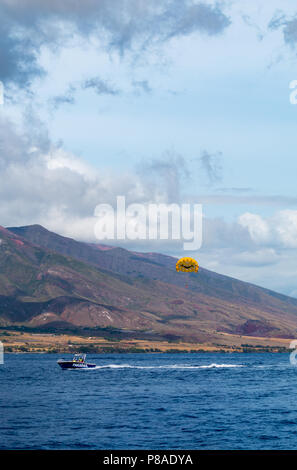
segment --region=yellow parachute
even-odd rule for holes
[[[185,272],[189,273],[194,272],[198,273],[199,266],[196,260],[190,257],[182,257],[184,258],[179,259],[177,263],[176,264],[176,271],[179,272]],[[188,284],[186,281],[185,287],[188,288]],[[188,277],[187,275],[186,278]]]
[[[188,257],[184,257],[180,259],[179,259],[177,263],[176,264],[176,271],[179,272],[179,271],[184,272],[198,272],[199,266],[196,260],[192,258]]]

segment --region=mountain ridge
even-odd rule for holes
[[[297,327],[297,299],[248,283],[201,268],[189,277],[189,288],[185,289],[185,277],[175,270],[176,258],[156,253],[140,253],[116,247],[80,242],[51,232],[39,225],[0,228],[0,323],[29,325],[37,327],[65,322],[76,327],[109,327],[154,333],[161,336],[171,335],[191,341],[218,341],[223,334],[247,335],[271,337],[294,337]]]
[[[20,227],[9,227],[6,229],[17,235],[18,235],[37,245],[46,246],[50,249],[76,258],[101,267],[102,268],[116,268],[118,273],[131,274],[131,269],[128,273],[124,265],[116,266],[112,265],[112,259],[117,258],[117,254],[123,254],[129,257],[129,262],[134,261],[141,259],[144,262],[163,266],[171,270],[175,267],[176,259],[171,256],[153,252],[146,253],[140,252],[130,251],[124,248],[110,246],[106,245],[76,241],[71,238],[56,234],[46,229],[40,225],[31,225]],[[257,285],[246,281],[242,281],[227,275],[219,274],[202,267],[199,267],[199,275],[203,274],[210,281],[209,277],[218,281],[230,280],[242,286],[255,288],[272,295],[277,298],[290,301],[297,306],[297,299],[275,291]],[[178,281],[177,285],[184,286],[185,283],[183,278],[175,273],[174,269],[172,273]],[[193,279],[197,279],[194,273],[190,278],[189,283],[189,287],[191,290]],[[198,284],[195,284],[196,289]]]

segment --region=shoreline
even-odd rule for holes
[[[7,329],[0,332],[0,340],[3,345],[4,353],[54,353],[65,354],[84,353],[93,354],[130,353],[228,353],[287,353],[293,351],[289,347],[291,339],[271,338],[240,337],[241,344],[196,343],[180,341],[176,342],[160,340],[161,341],[154,341],[138,339],[120,340],[110,339],[102,337],[87,337],[76,335],[52,333],[43,333],[21,332]]]

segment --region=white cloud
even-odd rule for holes
[[[245,213],[240,216],[238,220],[240,225],[247,228],[253,241],[258,245],[264,244],[272,246],[278,246],[289,249],[292,248],[297,248],[297,210],[283,210],[275,213],[273,216],[265,218],[257,214]]]
[[[253,241],[257,243],[264,243],[268,241],[269,237],[269,228],[267,222],[260,216],[256,214],[249,213],[245,213],[240,216],[238,220],[240,225],[247,228]]]
[[[189,171],[182,156],[169,156],[149,162],[150,177],[146,178],[146,167],[139,173],[104,173],[87,164],[81,159],[47,140],[42,129],[39,137],[37,131],[28,133],[17,132],[13,125],[2,117],[0,124],[0,195],[1,199],[0,214],[0,224],[7,226],[17,226],[38,223],[55,232],[84,241],[95,241],[94,228],[97,220],[94,216],[94,210],[98,203],[108,203],[114,206],[117,195],[126,195],[127,204],[138,202],[172,202],[172,184],[182,189],[180,182],[185,178]],[[294,295],[295,290],[297,234],[297,210],[282,210],[270,217],[264,217],[254,213],[243,213],[237,221],[228,222],[222,218],[203,218],[203,243],[201,249],[192,254],[198,259],[200,265],[218,272]],[[124,241],[109,241],[132,250],[157,251],[179,256],[183,253],[183,242],[173,240],[141,241]],[[183,194],[180,190],[179,201],[183,203]]]
[[[94,227],[97,220],[94,216],[95,206],[103,203],[115,206],[117,196],[125,195],[127,205],[139,202],[145,204],[150,202],[163,203],[180,202],[181,193],[176,193],[187,170],[185,162],[180,156],[172,158],[171,154],[142,166],[139,172],[109,172],[97,169],[85,163],[84,160],[66,151],[60,146],[55,145],[46,138],[42,126],[39,133],[32,118],[33,128],[28,129],[28,133],[17,131],[12,123],[3,116],[0,119],[0,196],[2,202],[0,208],[0,223],[5,226],[22,225],[37,223],[57,232],[84,240],[95,241]],[[149,168],[154,176],[152,179],[147,173]],[[175,194],[178,200],[173,200]]]
[[[112,140],[121,142],[114,152],[125,150],[125,163],[132,153],[154,155],[167,147],[179,148],[181,152],[169,152],[161,158],[148,160],[134,171],[121,172],[113,162],[113,173],[94,167],[49,139],[46,129],[28,113],[28,129],[19,132],[15,125],[0,117],[0,223],[7,226],[39,223],[56,232],[82,240],[94,241],[94,210],[98,203],[114,204],[117,195],[125,195],[128,204],[138,202],[185,202],[185,191],[194,191],[193,201],[204,203],[207,209],[217,205],[216,214],[224,214],[219,218],[205,217],[203,227],[203,246],[196,254],[202,266],[289,293],[295,293],[297,233],[297,210],[280,210],[270,217],[261,215],[261,205],[272,211],[274,207],[295,207],[294,190],[283,192],[288,195],[265,195],[268,185],[258,194],[250,191],[250,182],[257,187],[251,172],[240,179],[251,164],[244,165],[245,141],[263,142],[265,153],[269,155],[268,141],[271,135],[271,122],[267,124],[269,131],[266,139],[262,129],[255,125],[262,139],[251,139],[244,122],[242,134],[235,129],[242,123],[242,116],[249,113],[249,101],[238,101],[238,81],[242,93],[258,79],[254,90],[258,89],[260,68],[271,60],[272,51],[278,52],[283,33],[286,44],[296,45],[296,21],[291,10],[281,23],[270,24],[280,31],[267,32],[267,25],[278,2],[243,2],[232,6],[233,25],[230,29],[229,8],[211,1],[173,0],[158,1],[126,0],[67,0],[62,2],[58,0],[2,0],[1,4],[0,49],[1,61],[0,80],[22,87],[29,86],[34,78],[49,72],[46,85],[45,100],[34,82],[35,106],[47,101],[47,92],[53,96],[51,104],[56,108],[65,103],[74,104],[69,113],[80,116],[78,125],[74,125],[69,115],[55,122],[58,129],[56,138],[65,138],[69,129],[69,148],[84,148],[84,155],[101,162],[109,158],[101,154],[105,137],[107,143],[105,148],[112,147]],[[204,151],[200,159],[204,175],[190,173],[184,153],[193,154],[213,143],[214,135],[219,147],[223,147],[225,160],[229,160],[229,180],[223,194],[209,194],[198,198],[202,176],[214,185],[221,181],[220,153]],[[93,101],[92,93],[84,93],[83,99],[106,104],[108,94],[114,106],[121,101],[113,116],[102,120],[99,126],[97,113],[90,121],[90,109],[81,104],[81,88],[92,88],[101,98]],[[182,254],[182,243],[164,240],[151,243],[146,241],[125,243],[126,248]],[[197,110],[186,106],[186,100],[171,102],[165,114],[166,129],[162,121],[164,94],[153,101],[157,89],[168,90],[169,86],[188,93]],[[164,60],[176,62],[175,79],[171,84],[167,68],[161,82],[156,70]],[[76,48],[70,49],[50,64],[45,60],[49,50],[58,52],[74,44]],[[226,205],[237,206],[238,219],[233,221],[223,219]],[[133,93],[146,98],[145,109],[132,108]],[[239,163],[236,177],[236,159],[231,160],[225,142],[229,137]],[[92,51],[89,59],[81,63],[86,43]],[[226,31],[225,40],[210,40],[204,36],[219,35]],[[82,128],[89,130],[77,145],[76,139]],[[85,149],[98,131],[98,137],[91,151]],[[231,105],[236,101],[243,104],[243,115]],[[220,98],[224,96],[222,121],[215,122],[220,115]],[[265,155],[258,142],[253,155]],[[261,95],[259,107],[252,110],[252,120],[263,103]],[[196,89],[205,83],[209,84],[200,95]],[[130,65],[137,58],[137,73]],[[170,118],[179,115],[176,127]],[[258,176],[261,180],[261,163],[259,158]],[[286,120],[281,116],[277,122],[277,127]],[[157,142],[152,151],[149,140]],[[123,55],[129,57],[123,67]],[[132,147],[138,138],[140,147]],[[255,33],[262,39],[261,48]],[[203,94],[208,103],[203,107]],[[125,135],[132,135],[131,140],[125,140]],[[137,117],[129,122],[129,114]],[[269,99],[278,94],[270,92]]]
[[[276,238],[280,244],[287,248],[297,248],[297,210],[285,210],[279,212],[275,215],[271,221],[271,231],[276,233]]]

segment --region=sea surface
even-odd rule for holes
[[[0,366],[0,449],[9,449],[297,449],[297,367],[290,364],[289,354],[221,354],[193,353],[189,354],[108,354],[88,355],[88,361],[98,363],[95,370],[61,370],[56,362],[58,358],[70,358],[68,354],[5,354],[5,363]]]

